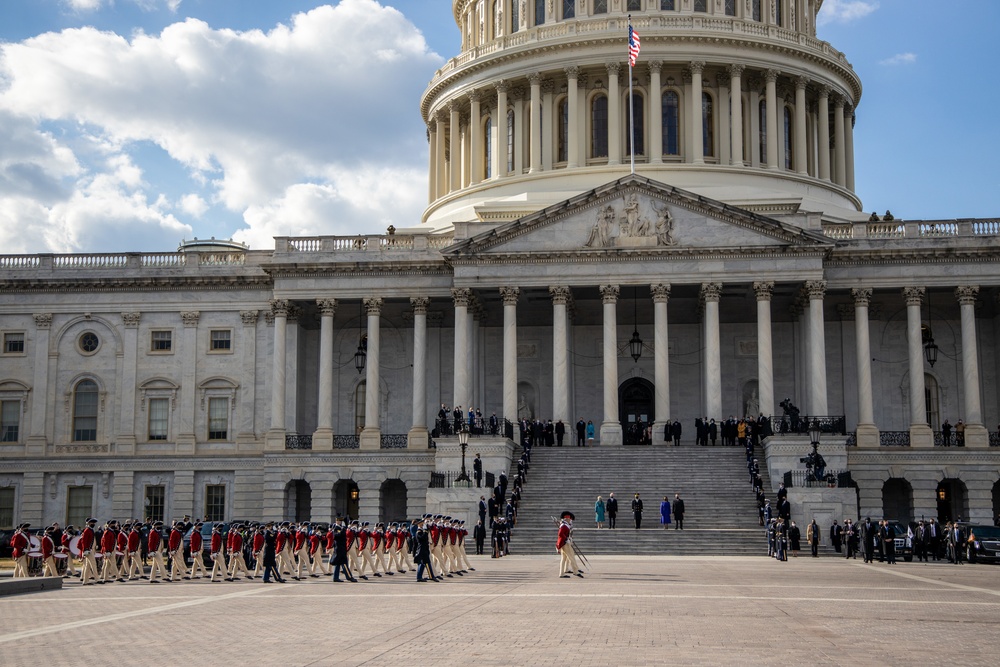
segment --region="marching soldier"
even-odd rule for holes
[[[380,576],[377,569],[381,568],[382,572],[386,574],[394,574],[387,571],[384,555],[383,543],[384,541],[384,527],[382,523],[378,523],[370,533],[370,547],[373,561],[375,564],[375,572],[376,576]]]
[[[309,522],[302,522],[295,533],[295,542],[294,551],[296,566],[296,575],[292,578],[300,581],[303,577],[303,567],[308,575],[310,567],[310,562],[308,550],[309,544],[309,536],[308,532],[309,526]]]
[[[118,572],[118,582],[126,582],[126,568],[128,567],[127,550],[128,535],[127,531],[131,525],[127,522],[124,524],[115,524],[116,532],[116,549],[115,554],[116,562],[116,568]]]
[[[161,531],[163,526],[162,521],[156,521],[152,526],[147,541],[147,550],[152,560],[149,577],[150,583],[158,583],[158,579],[167,577],[167,573],[163,558],[163,543]]]
[[[430,551],[433,568],[437,568],[437,578],[441,579],[444,575],[448,574],[443,564],[441,548],[441,515],[437,515],[431,523],[429,532],[430,538]]]
[[[322,545],[324,541],[321,528],[316,528],[309,534],[309,546],[308,548],[310,560],[309,576],[318,578],[321,572],[325,574],[325,569],[323,563],[323,549]]]
[[[465,521],[463,520],[459,522],[458,533],[458,543],[457,552],[463,567],[463,571],[475,571],[468,560],[465,545],[465,539],[468,535],[468,531],[465,527]]]
[[[390,570],[390,575],[394,572],[402,572],[399,559],[399,553],[396,538],[397,523],[390,523],[386,528],[384,535],[384,540],[385,550],[388,557],[388,566]]]
[[[213,567],[210,578],[210,582],[216,582],[217,575],[224,579],[228,571],[223,548],[222,536],[220,530],[220,524],[217,522],[212,525],[212,533],[210,547],[210,557],[213,562]]]
[[[257,524],[254,529],[252,539],[251,550],[254,561],[254,576],[262,576],[265,566],[263,556],[263,552],[266,542],[265,532],[261,525]]]
[[[198,572],[198,578],[204,577],[207,572],[204,564],[203,555],[203,540],[201,530],[203,523],[200,521],[194,524],[194,528],[191,534],[189,546],[189,551],[192,562],[190,573],[187,579],[195,579]]]
[[[360,576],[360,569],[358,561],[358,546],[359,542],[358,535],[358,525],[357,521],[352,521],[345,532],[346,538],[346,542],[348,561],[348,572],[353,576],[357,575]]]
[[[184,577],[186,572],[183,550],[183,533],[181,521],[174,521],[168,539],[167,549],[171,559],[171,565],[168,581],[177,581]]]
[[[83,562],[81,569],[81,580],[84,585],[93,583],[99,575],[94,551],[95,547],[95,532],[94,528],[97,522],[96,518],[88,518],[84,529],[81,534],[81,538],[78,544]]]
[[[117,535],[114,528],[115,524],[114,521],[108,521],[105,526],[101,536],[100,547],[103,558],[102,559],[101,578],[98,583],[103,584],[107,582],[109,573],[112,582],[119,578],[119,574],[116,561]]]
[[[365,574],[366,569],[370,569],[375,576],[382,577],[377,572],[368,547],[371,536],[368,527],[370,522],[363,522],[358,533],[358,554],[361,559],[361,563],[359,571],[359,577],[366,580],[369,578]]]
[[[237,573],[242,572],[243,576],[252,580],[254,578],[248,571],[243,554],[243,543],[244,539],[242,533],[240,532],[241,526],[233,525],[229,532],[228,546],[230,570],[226,581],[235,581]]]
[[[575,557],[572,551],[570,540],[571,540],[572,521],[575,518],[572,512],[567,511],[562,513],[561,520],[557,536],[556,549],[560,554],[560,563],[559,576],[562,578],[570,578],[574,573],[581,578],[583,577],[582,572],[578,568]]]
[[[60,538],[61,544],[59,551],[66,556],[67,564],[65,577],[77,576],[78,573],[75,568],[74,561],[74,556],[70,549],[70,543],[76,532],[74,526],[68,525]]]
[[[294,525],[284,521],[282,525],[282,533],[284,536],[282,547],[278,555],[279,569],[281,573],[291,575],[295,570],[295,562],[293,552],[296,531]]]
[[[141,544],[141,537],[140,524],[136,521],[132,521],[126,540],[125,573],[126,579],[130,581],[134,578],[141,578],[144,572],[140,554]]]
[[[59,577],[54,558],[55,550],[55,544],[52,538],[54,528],[50,526],[45,529],[40,541],[43,565],[43,576],[50,577]]]
[[[396,544],[399,555],[400,571],[403,572],[416,569],[415,567],[410,547],[408,543],[409,532],[406,522],[399,525],[396,535]]]
[[[14,562],[14,572],[13,576],[16,578],[23,578],[28,577],[27,552],[30,542],[26,532],[30,527],[30,523],[23,523],[18,526],[10,540]]]

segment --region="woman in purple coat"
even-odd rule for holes
[[[664,496],[660,506],[660,522],[665,530],[671,522],[671,504],[666,495]]]

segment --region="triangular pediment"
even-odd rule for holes
[[[834,243],[822,235],[640,176],[631,175],[454,244],[444,252],[450,256],[583,253],[606,254],[646,252],[659,254],[713,252],[738,250],[743,253],[770,252],[780,249],[806,249],[814,251],[833,247]]]

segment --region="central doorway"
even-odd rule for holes
[[[624,444],[628,445],[651,444],[651,439],[645,437],[645,432],[655,419],[654,410],[654,385],[645,378],[629,378],[619,386],[619,417],[623,432]]]

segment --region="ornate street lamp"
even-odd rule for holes
[[[821,429],[818,420],[812,420],[809,430],[811,445],[819,445],[821,436]]]
[[[354,365],[360,375],[364,371],[366,363],[367,353],[364,343],[363,332],[363,300],[359,302],[359,344],[354,356]]]
[[[643,342],[637,329],[637,308],[636,304],[637,300],[637,287],[634,290],[634,331],[629,342],[630,353],[635,363],[642,355]]]
[[[927,292],[928,312],[928,317],[927,338],[924,346],[925,356],[929,365],[933,368],[938,358],[939,347],[935,343],[932,333],[932,329],[930,295],[930,291]]]
[[[461,449],[462,457],[461,471],[459,476],[455,480],[456,483],[461,482],[467,482],[471,484],[471,480],[467,473],[466,464],[466,451],[470,434],[465,424],[463,423],[457,435]]]

